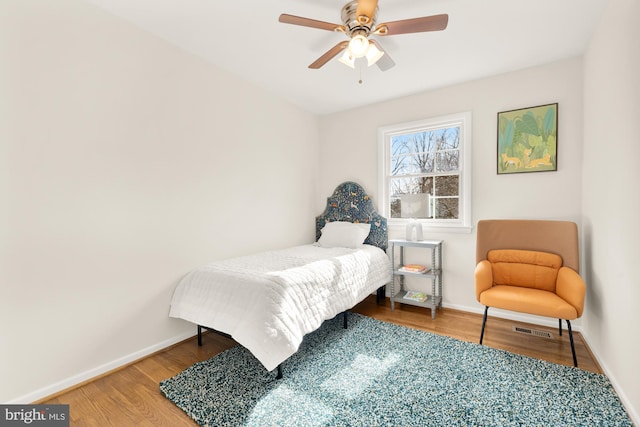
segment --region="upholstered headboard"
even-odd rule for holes
[[[320,215],[316,217],[316,241],[320,238],[321,230],[327,222],[340,221],[346,221],[356,223],[368,223],[372,226],[370,232],[364,243],[379,247],[386,252],[388,242],[387,221],[384,217],[378,214],[374,207],[371,199],[360,185],[354,182],[344,182],[337,187],[331,196],[327,198],[327,204],[324,212]]]

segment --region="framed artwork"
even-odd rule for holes
[[[499,112],[497,120],[497,174],[505,174],[536,172],[557,170],[557,135],[558,103],[544,105],[514,110]]]

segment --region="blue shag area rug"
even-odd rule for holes
[[[342,328],[342,316],[326,321],[320,329],[306,336],[298,352],[283,364],[284,379],[276,380],[275,372],[268,372],[244,347],[236,346],[205,361],[197,363],[176,376],[160,383],[161,392],[201,426],[561,426],[633,426],[613,388],[605,376],[566,366],[559,365],[479,345],[387,323],[350,312],[348,329]]]

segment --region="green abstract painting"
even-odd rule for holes
[[[504,174],[547,171],[557,171],[557,137],[558,103],[550,104],[527,108],[507,111],[498,113],[497,134],[497,174]]]

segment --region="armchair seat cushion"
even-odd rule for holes
[[[573,320],[578,317],[578,313],[574,307],[553,292],[532,288],[526,288],[521,286],[501,285],[495,285],[480,294],[480,303],[486,306],[499,308],[513,311],[568,320]]]

